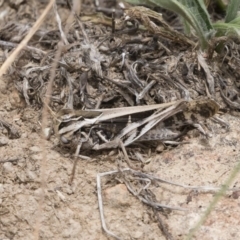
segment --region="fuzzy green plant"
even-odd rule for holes
[[[240,36],[240,16],[238,16],[238,12],[240,3],[240,0],[230,0],[228,6],[226,6],[226,15],[224,20],[214,23],[211,21],[210,16],[207,10],[204,0],[141,0],[126,0],[126,2],[133,4],[143,4],[149,6],[158,6],[169,10],[179,15],[184,25],[185,33],[188,35],[192,34],[197,35],[202,50],[207,50],[210,46],[210,40],[215,37],[232,36]],[[220,6],[224,7],[222,1],[219,2]]]

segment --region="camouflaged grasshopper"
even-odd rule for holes
[[[93,110],[78,110],[64,109],[59,112],[57,118],[57,122],[55,125],[55,130],[58,134],[62,143],[68,145],[77,145],[81,142],[83,149],[91,149],[96,150],[114,148],[118,147],[121,140],[124,146],[128,146],[133,143],[139,141],[159,140],[163,141],[176,139],[178,137],[182,134],[182,128],[185,126],[192,126],[197,128],[204,134],[206,134],[204,130],[201,126],[201,122],[211,117],[217,113],[219,109],[218,103],[211,99],[198,99],[200,100],[189,101],[181,100],[174,102],[143,106]]]

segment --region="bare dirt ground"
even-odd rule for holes
[[[37,219],[41,217],[40,233],[41,239],[108,239],[101,229],[101,225],[98,206],[96,188],[96,177],[98,173],[116,170],[115,159],[117,155],[110,156],[107,154],[96,156],[90,160],[79,160],[74,181],[72,186],[68,185],[73,165],[73,157],[67,153],[63,154],[58,148],[54,138],[47,142],[46,157],[47,164],[45,173],[47,177],[46,195],[43,204],[39,211],[39,198],[41,194],[40,171],[42,155],[41,140],[39,132],[39,113],[30,108],[19,109],[12,103],[13,95],[12,91],[6,89],[7,94],[1,94],[1,116],[16,126],[21,131],[21,138],[9,140],[3,132],[1,136],[1,143],[5,138],[6,145],[1,146],[1,159],[17,159],[17,161],[1,163],[1,182],[0,186],[1,198],[0,239],[34,239],[34,235],[37,225]],[[206,146],[201,136],[191,137],[189,143],[159,154],[154,152],[144,157],[148,162],[144,167],[145,171],[166,180],[193,186],[220,186],[226,179],[238,160],[239,152],[239,118],[229,115],[224,115],[224,119],[230,124],[230,129],[227,133],[221,126],[215,126],[212,130],[212,137]],[[103,195],[104,209],[107,225],[110,229],[123,239],[166,239],[158,227],[158,223],[151,209],[142,203],[128,192],[124,184],[114,182],[103,185]],[[200,193],[196,191],[185,190],[167,185],[160,184],[152,189],[158,199],[163,204],[171,206],[187,208],[189,211],[172,211],[162,217],[174,239],[183,239],[190,229],[203,213],[213,198],[214,193]],[[230,191],[218,204],[216,208],[198,233],[196,239],[238,239],[239,227],[239,203],[238,192],[232,195]],[[239,177],[234,181],[234,187],[239,187]]]
[[[41,137],[41,109],[26,104],[25,100],[13,84],[15,75],[5,77],[0,89],[0,118],[12,124],[19,130],[20,138],[10,140],[7,130],[0,126],[0,161],[9,160],[13,161],[0,162],[0,239],[38,239],[37,234],[39,230],[40,239],[111,239],[102,230],[98,203],[96,178],[98,173],[117,170],[116,159],[120,157],[117,151],[110,151],[92,152],[87,160],[79,159],[77,166],[73,184],[69,186],[74,160],[73,153],[61,148],[57,137],[53,135],[48,141],[43,141]],[[142,203],[128,191],[121,178],[102,177],[102,193],[105,219],[108,228],[122,239],[167,239],[182,239],[186,236],[206,210],[214,196],[215,192],[184,189],[167,184],[159,183],[149,186],[160,204],[187,209],[185,211],[167,210],[155,212],[148,206]],[[142,171],[166,180],[190,186],[207,186],[218,187],[225,182],[233,168],[239,160],[240,146],[240,133],[239,126],[240,122],[238,113],[221,115],[222,119],[230,125],[229,130],[209,119],[208,129],[212,136],[207,140],[195,130],[189,132],[185,139],[189,142],[170,149],[168,148],[159,153],[155,147],[141,152],[145,162]],[[214,240],[228,240],[239,239],[240,225],[240,203],[238,191],[229,191],[219,202],[207,220],[196,234],[195,239]],[[46,179],[43,202],[41,171],[45,172]],[[2,10],[16,11],[14,7],[2,5]],[[165,234],[160,229],[158,216],[162,220],[165,230]],[[239,176],[231,187],[240,188]],[[46,163],[46,167],[43,163],[43,157]]]

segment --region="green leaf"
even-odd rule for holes
[[[231,21],[228,23],[236,24],[240,25],[240,16],[239,16],[235,18]]]
[[[184,18],[180,17],[180,20],[183,25],[184,33],[188,36],[192,35],[191,34],[191,26]]]
[[[125,0],[125,2],[127,2],[131,4],[138,5],[145,5],[150,7],[155,6],[156,6],[156,5],[152,3],[148,0]]]
[[[216,36],[240,36],[240,17],[239,17],[228,23],[220,22],[216,22],[218,23],[213,24],[214,29],[217,31]]]
[[[196,32],[199,38],[201,46],[204,50],[208,46],[207,37],[209,33],[213,28],[206,8],[204,4],[203,0],[194,0],[196,1],[188,0],[183,0],[179,1],[175,0],[148,0],[155,4],[159,6],[167,9],[174,12],[179,15],[192,26],[192,27]]]
[[[240,4],[240,0],[230,0],[230,3],[228,4],[227,11],[225,19],[225,23],[228,23],[235,19],[237,17],[237,13],[239,9]]]
[[[203,0],[191,1],[193,0],[179,0],[191,13],[196,19],[199,23],[204,32],[207,32],[213,28],[211,23],[210,18]]]
[[[140,4],[144,4],[149,5],[148,2],[174,12],[179,15],[182,19],[183,25],[184,23],[185,31],[187,28],[189,32],[190,26],[191,26],[195,31],[199,39],[202,49],[206,49],[208,46],[208,39],[213,29],[212,22],[211,24],[210,18],[203,0],[148,0],[125,0],[130,3]]]

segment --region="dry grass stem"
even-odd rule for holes
[[[12,64],[22,49],[24,49],[27,45],[27,44],[32,37],[40,27],[44,20],[44,19],[48,13],[51,9],[55,1],[56,0],[50,0],[48,5],[46,7],[41,15],[38,19],[25,37],[17,47],[7,59],[3,64],[0,69],[0,85],[1,83],[1,78],[3,74],[5,74],[10,65]]]

